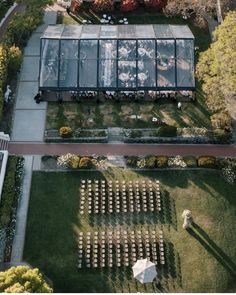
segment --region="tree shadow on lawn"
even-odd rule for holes
[[[217,245],[200,226],[193,222],[192,227],[194,228],[191,228],[187,229],[188,233],[198,241],[215,259],[228,271],[233,278],[236,278],[236,265],[226,253],[220,248]]]

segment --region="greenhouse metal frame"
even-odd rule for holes
[[[66,91],[141,91],[154,90],[158,91],[171,90],[175,91],[182,90],[194,90],[195,86],[194,67],[195,69],[194,54],[194,37],[188,26],[182,25],[120,25],[116,26],[106,25],[50,25],[45,31],[40,41],[40,55],[39,90]]]

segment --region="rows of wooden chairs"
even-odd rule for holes
[[[153,212],[162,210],[160,188],[158,179],[155,182],[150,180],[120,181],[116,180],[116,181],[109,180],[108,182],[104,180],[89,180],[82,180],[80,188],[80,214],[82,215],[86,213],[85,208],[89,214],[102,214],[125,213]]]
[[[134,265],[137,259],[148,258],[156,264],[165,265],[165,259],[163,235],[162,230],[158,231],[154,226],[154,228],[131,230],[120,228],[112,230],[111,229],[84,233],[80,232],[78,236],[78,268],[86,267],[89,268],[119,267],[124,266],[126,267]]]

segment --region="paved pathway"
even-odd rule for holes
[[[33,156],[25,156],[24,171],[23,187],[22,191],[22,195],[19,201],[16,220],[16,230],[13,243],[11,259],[11,264],[13,265],[17,265],[21,262],[23,258],[23,254],[25,235],[27,219],[28,206],[29,202],[30,194],[31,182],[32,174],[33,160]]]
[[[150,154],[161,155],[203,155],[226,156],[236,156],[236,146],[232,145],[186,145],[172,144],[174,145],[166,144],[98,144],[40,144],[34,143],[30,144],[18,143],[9,143],[9,152],[12,154],[41,155],[59,155],[64,154],[69,152],[73,153],[82,154],[113,155],[146,155]]]
[[[16,96],[16,100],[11,140],[15,142],[21,141],[28,142],[42,142],[43,138],[47,104],[46,102],[41,102],[40,104],[36,104],[33,98],[38,91],[38,87],[40,44],[40,36],[48,24],[56,24],[56,12],[46,12],[44,18],[44,24],[38,27],[38,28],[32,35],[24,52],[24,56]]]
[[[21,141],[28,142],[42,142],[43,140],[44,127],[46,115],[46,109],[47,105],[46,102],[38,104],[35,103],[33,99],[38,90],[39,60],[40,36],[48,24],[55,24],[57,16],[56,12],[45,12],[44,20],[44,24],[38,27],[36,31],[32,35],[24,52],[24,57],[17,91],[13,126],[11,139],[15,142]],[[33,168],[37,171],[39,164],[37,156],[34,164],[34,156],[25,156],[24,173],[23,188],[22,195],[19,201],[17,213],[16,228],[16,232],[14,238],[12,251],[11,262],[12,265],[19,265],[23,258],[23,253],[27,218],[28,206],[29,202],[32,173]]]

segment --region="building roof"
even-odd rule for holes
[[[188,26],[159,25],[121,25],[117,26],[103,25],[52,25],[47,28],[41,38],[40,63],[39,88],[44,89],[67,90],[149,90],[193,89],[195,87],[194,70],[194,38]]]
[[[110,25],[52,25],[48,26],[41,38],[64,39],[127,39],[158,39],[162,38],[167,39],[195,39],[191,31],[188,26],[184,25],[176,25],[158,24],[153,25],[116,25],[118,26]]]

